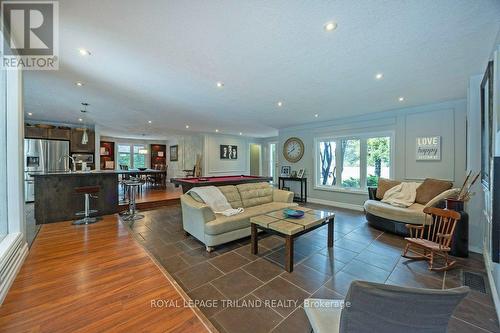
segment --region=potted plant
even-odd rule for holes
[[[472,187],[478,179],[480,175],[480,172],[472,178],[472,171],[469,172],[459,192],[456,197],[445,198],[446,204],[446,209],[454,210],[459,212],[464,210],[464,206],[465,202],[469,201],[470,199],[475,193],[471,192]]]

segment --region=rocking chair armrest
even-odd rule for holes
[[[452,236],[452,234],[449,234],[437,233],[437,237],[442,238],[451,238]]]
[[[425,227],[421,225],[405,224],[405,227],[408,229],[414,229],[421,230],[425,228]]]
[[[409,231],[410,237],[413,238],[422,238],[423,236],[424,230],[424,226],[418,225],[406,224],[405,226]]]

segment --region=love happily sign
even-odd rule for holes
[[[416,137],[416,160],[441,160],[441,136],[433,136],[431,137]]]

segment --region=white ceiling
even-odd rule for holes
[[[90,102],[89,114],[106,135],[137,137],[146,132],[150,138],[162,138],[184,131],[188,123],[191,131],[228,133],[262,137],[276,135],[277,129],[307,123],[465,97],[468,77],[483,72],[500,25],[500,0],[442,0],[384,1],[380,0],[304,1],[158,0],[60,0],[60,71],[25,71],[25,109],[34,119],[75,123],[80,116],[80,101]],[[322,26],[332,19],[339,25],[334,32],[326,33]],[[79,48],[88,48],[93,54],[85,58],[78,53]],[[383,81],[373,79],[376,72],[384,73]],[[222,90],[216,87],[217,80],[225,82]],[[278,100],[285,101],[282,109],[275,106]],[[84,81],[84,87],[74,86],[76,81]],[[398,101],[399,95],[406,98],[404,104]]]

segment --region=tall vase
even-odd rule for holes
[[[455,211],[459,213],[461,217],[457,224],[452,238],[450,254],[454,256],[461,257],[468,257],[468,246],[469,220],[467,212],[465,212],[464,207],[464,201],[459,200],[451,198],[445,199],[446,205],[446,209]]]

